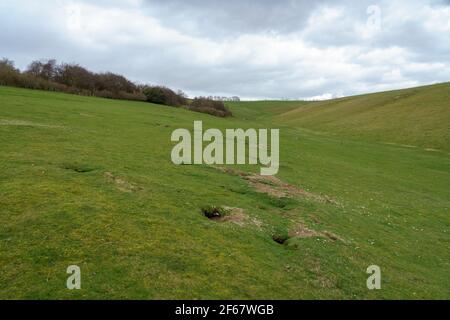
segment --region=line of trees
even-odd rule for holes
[[[71,93],[89,96],[95,96],[114,99],[121,99],[145,101],[146,97],[142,92],[140,87],[120,75],[108,72],[106,73],[94,73],[77,64],[68,64],[64,63],[58,64],[54,59],[39,61],[34,61],[22,72],[14,66],[14,62],[8,59],[2,59],[0,62],[0,85],[5,85],[21,87],[32,89],[55,91]]]
[[[23,73],[16,68],[14,62],[5,58],[0,61],[0,85],[11,86],[42,90],[55,91],[90,96],[94,96],[113,99],[136,100],[177,107],[184,107],[194,111],[208,113],[216,116],[225,117],[232,115],[229,109],[224,105],[223,100],[239,101],[238,97],[229,98],[221,97],[198,97],[190,101],[182,91],[176,92],[166,87],[160,86],[138,85],[132,82],[121,75],[109,72],[101,73],[92,72],[77,64],[58,63],[55,59],[32,61]]]

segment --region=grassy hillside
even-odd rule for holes
[[[179,298],[213,299],[222,298],[244,299],[361,298],[450,298],[450,288],[448,284],[450,233],[450,160],[447,154],[374,142],[364,137],[348,139],[306,130],[290,123],[287,114],[276,118],[287,109],[297,108],[297,103],[279,105],[271,102],[232,104],[234,118],[223,119],[179,109],[136,102],[117,101],[11,88],[0,87],[0,298],[74,298],[174,299]],[[174,166],[170,160],[172,130],[179,128],[192,128],[194,120],[204,120],[204,127],[226,128],[279,127],[281,131],[281,166],[278,178],[290,187],[280,187],[278,180],[259,181],[260,176],[245,176],[260,169],[254,166],[232,166],[228,172],[207,166]],[[212,221],[203,216],[200,209],[206,205],[234,206],[232,220]],[[382,269],[382,290],[369,291],[366,286],[366,268],[374,263]],[[66,290],[66,268],[73,264],[81,266],[82,290]],[[272,240],[272,234],[290,233],[290,239],[283,245]],[[304,111],[292,111],[292,118]]]
[[[319,102],[310,103],[305,106],[289,111],[280,115],[279,119],[290,125],[322,132],[326,132],[348,137],[361,137],[375,141],[380,141],[450,151],[450,83],[445,83],[429,86],[371,94]]]

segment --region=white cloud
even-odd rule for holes
[[[309,101],[321,101],[333,99],[342,97],[342,95],[329,93],[324,93],[324,94],[311,97],[302,98],[304,99],[302,100]]]
[[[355,6],[344,0],[337,2],[318,1],[308,12],[308,5],[298,1],[281,4],[263,1],[256,3],[250,1],[210,2],[167,2],[131,0],[124,1],[48,0],[40,1],[20,0],[8,3],[1,2],[0,19],[2,54],[16,60],[21,68],[35,58],[53,57],[68,62],[78,62],[93,70],[118,72],[138,82],[158,83],[185,90],[190,94],[239,95],[243,97],[276,98],[310,97],[319,99],[449,80],[450,60],[450,7],[442,3],[423,1],[410,2],[404,1],[380,1],[381,29],[374,33],[367,25],[369,3],[360,2]]]

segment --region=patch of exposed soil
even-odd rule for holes
[[[326,196],[314,194],[290,184],[287,183],[274,176],[264,176],[257,174],[249,173],[225,167],[213,166],[218,170],[225,173],[241,177],[248,182],[249,185],[257,191],[278,199],[285,198],[303,197],[320,202],[332,203],[338,205],[336,201]],[[284,244],[289,238],[306,238],[317,237],[326,238],[335,241],[341,241],[345,243],[345,240],[331,232],[327,231],[318,231],[308,228],[304,223],[299,223],[286,234],[275,234],[272,236],[272,240],[280,244]],[[231,221],[243,225],[247,219],[242,209],[236,208],[228,208],[236,210],[232,215],[218,218],[217,221]],[[316,224],[321,224],[321,222],[316,216],[312,215],[311,218]]]
[[[221,220],[221,221],[226,222],[232,222],[240,226],[244,226],[249,218],[244,212],[245,211],[241,208],[224,206],[224,210],[226,210],[227,214]]]
[[[314,230],[312,230],[308,228],[304,225],[302,224],[298,224],[296,227],[289,232],[289,236],[292,237],[306,238],[313,237],[318,237],[323,235],[321,233]]]
[[[235,207],[222,206],[217,211],[217,215],[210,215],[205,214],[204,210],[202,209],[203,214],[212,220],[219,222],[230,222],[238,225],[242,227],[248,225],[253,225],[259,228],[262,226],[262,222],[255,218],[249,216],[245,213],[244,209]]]
[[[259,228],[263,227],[262,226],[262,222],[259,220],[253,217],[248,216],[245,212],[244,209],[235,207],[229,207],[225,206],[224,209],[227,210],[228,214],[224,217],[223,221],[227,221],[232,222],[240,226],[251,224]]]
[[[287,183],[274,176],[263,176],[258,174],[248,173],[224,167],[214,167],[217,169],[225,173],[239,176],[246,180],[257,192],[264,193],[275,198],[286,198],[305,197],[320,202],[327,202],[337,204],[336,201],[326,196],[314,194],[298,187]]]
[[[328,231],[324,231],[320,232],[315,230],[310,229],[303,224],[301,223],[294,228],[289,232],[289,237],[306,238],[316,237],[320,237],[327,238],[333,241],[340,241],[345,242],[343,239],[333,233],[332,233]]]
[[[334,241],[340,241],[345,242],[345,240],[338,236],[333,233],[332,233],[328,231],[324,231],[322,234],[328,238]]]
[[[123,192],[129,193],[134,192],[139,190],[140,188],[133,184],[127,181],[122,178],[115,176],[110,172],[105,172],[104,177],[105,175],[106,179],[112,183],[114,183],[117,188],[118,189]]]

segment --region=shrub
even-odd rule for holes
[[[223,101],[216,101],[209,98],[201,97],[196,97],[190,104],[188,108],[191,110],[198,112],[207,113],[215,116],[224,117],[232,116],[232,112],[224,105]]]
[[[138,87],[133,83],[124,77],[120,75],[108,72],[109,73],[94,74],[93,78],[95,89],[99,91],[106,90],[113,92],[117,92],[134,93],[139,91]]]
[[[148,102],[152,103],[165,105],[178,107],[186,104],[187,103],[186,99],[183,95],[175,93],[174,91],[166,87],[160,86],[147,86],[143,89],[143,93],[146,97]]]

